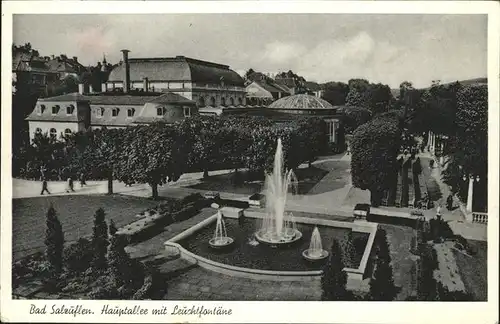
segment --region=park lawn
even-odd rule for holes
[[[46,227],[45,222],[47,209],[52,204],[61,223],[65,237],[66,242],[74,241],[81,237],[92,233],[94,212],[99,208],[104,208],[107,223],[112,219],[118,228],[135,220],[136,214],[148,208],[156,206],[158,202],[143,198],[115,195],[73,195],[71,196],[50,196],[30,198],[13,199],[12,212],[12,237],[13,261],[16,261],[28,255],[44,250],[45,231]]]
[[[472,240],[468,240],[469,244],[477,253],[471,257],[457,251],[453,250],[461,278],[464,283],[466,290],[474,295],[474,299],[478,301],[487,301],[487,242]]]

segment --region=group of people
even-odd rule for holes
[[[45,169],[41,168],[41,172],[42,190],[40,194],[40,195],[44,195],[44,193],[51,194],[49,190],[48,189],[48,183],[44,173]],[[67,179],[66,183],[66,187],[65,191],[66,193],[75,192],[74,187],[74,181],[72,176],[70,175]],[[79,175],[80,187],[82,187],[86,185],[86,180],[85,175],[82,171]]]

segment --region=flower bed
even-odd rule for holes
[[[176,222],[184,221],[197,214],[201,208],[207,207],[209,205],[210,201],[204,198],[199,194],[191,194],[180,200],[174,199],[168,199],[159,204],[156,208],[149,209],[135,216],[141,218],[121,228],[117,231],[117,235],[123,235],[127,237],[131,243],[146,239],[161,232],[164,227]]]

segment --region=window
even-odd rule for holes
[[[51,128],[50,131],[50,137],[52,138],[56,138],[57,136],[57,130],[55,128]]]
[[[190,107],[183,107],[184,117],[190,117],[191,115]]]
[[[241,105],[243,104],[243,101],[241,97],[239,98],[238,99],[238,104]]]
[[[166,112],[166,108],[164,107],[158,107],[157,110],[157,116],[164,116]]]
[[[76,108],[72,105],[66,107],[66,111],[67,115],[72,115],[74,111],[74,108]]]
[[[330,121],[327,121],[328,130],[329,142],[331,143],[335,143],[336,138],[335,136],[335,132],[337,127],[336,126],[336,121],[332,120],[328,120]]]
[[[119,112],[119,109],[117,108],[113,108],[112,111],[112,117],[117,117]]]
[[[65,136],[67,136],[71,135],[72,131],[71,130],[67,128],[64,132]]]
[[[52,115],[54,115],[58,114],[60,107],[59,105],[56,105],[52,107]]]
[[[235,105],[234,97],[233,99],[232,97],[228,100],[230,100],[230,105],[233,106]]]
[[[210,105],[214,107],[216,106],[216,99],[213,97],[211,97],[210,101]]]
[[[40,114],[43,114],[46,109],[46,106],[44,105],[40,105]]]
[[[36,128],[35,133],[36,134],[41,134],[42,133],[42,129],[40,128]]]
[[[129,117],[133,117],[135,113],[135,108],[130,108],[129,110],[128,108],[127,115]]]
[[[105,108],[101,107],[97,109],[96,112],[97,117],[99,118],[103,117],[104,113],[104,109]]]
[[[199,100],[199,107],[205,107],[205,101],[204,97],[200,97]]]
[[[221,99],[221,104],[222,106],[226,106],[226,100],[223,96]]]

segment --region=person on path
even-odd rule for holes
[[[70,177],[68,177],[67,181],[67,185],[66,192],[68,193],[71,192],[69,191],[74,192],[73,183],[73,179]]]
[[[453,196],[454,195],[450,194],[449,195],[447,198],[447,209],[451,211],[453,207]]]
[[[42,180],[42,190],[40,194],[41,195],[43,195],[45,191],[46,192],[48,193],[46,194],[50,194],[49,189],[48,191],[48,186],[47,181],[45,177],[43,177]]]
[[[436,215],[438,220],[440,220],[442,215],[441,214],[441,206],[439,205],[437,206]]]
[[[80,185],[82,188],[85,184],[86,186],[86,181],[84,172],[81,172],[80,175]]]

